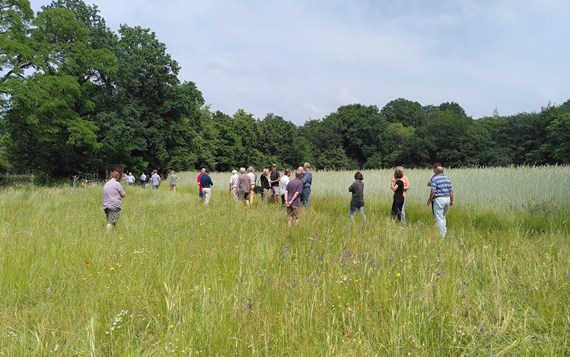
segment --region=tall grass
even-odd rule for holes
[[[101,206],[101,187],[5,190],[0,193],[0,302],[0,355],[13,356],[45,355],[118,356],[209,355],[334,355],[453,356],[564,355],[570,352],[570,270],[568,204],[562,202],[549,209],[496,207],[478,201],[470,190],[480,184],[461,185],[475,175],[449,169],[460,203],[449,212],[449,237],[444,241],[438,238],[429,209],[425,205],[427,189],[421,194],[430,172],[408,171],[414,190],[408,209],[408,224],[402,228],[389,218],[390,200],[385,188],[389,172],[365,172],[367,224],[348,222],[348,188],[353,173],[315,173],[313,208],[302,212],[301,225],[287,229],[285,212],[277,205],[262,206],[259,199],[248,209],[232,202],[226,191],[228,175],[212,175],[216,184],[211,204],[205,208],[198,200],[193,172],[182,174],[177,193],[129,187],[122,214],[114,233],[107,236]],[[477,171],[478,175],[494,180],[495,169]],[[335,181],[343,193],[328,193]]]

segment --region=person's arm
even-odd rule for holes
[[[429,207],[432,202],[435,195],[435,190],[431,190],[430,193],[427,203],[427,207],[428,205]]]
[[[454,196],[453,191],[450,191],[450,206],[453,206],[454,202],[453,204],[454,200]]]
[[[407,180],[403,181],[404,183],[404,191],[408,191],[410,189],[411,185],[409,179],[405,179]]]
[[[391,189],[394,193],[398,188],[397,180],[394,179],[396,178],[392,179],[391,184]]]

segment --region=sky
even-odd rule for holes
[[[195,82],[213,112],[217,110],[232,115],[240,108],[260,119],[270,112],[300,126],[309,119],[321,119],[346,104],[376,105],[380,109],[391,100],[402,98],[418,102],[423,105],[438,105],[445,102],[457,102],[473,119],[492,115],[496,111],[500,115],[510,115],[522,112],[538,112],[549,104],[559,105],[570,99],[570,1],[562,0],[252,0],[83,0],[88,4],[95,4],[111,30],[117,32],[121,24],[150,28],[167,47],[167,52],[180,64],[179,80]],[[31,6],[36,12],[52,1],[30,0]]]

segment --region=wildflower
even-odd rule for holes
[[[396,272],[395,275],[398,279],[399,278],[401,277],[401,273],[400,272]]]
[[[84,264],[88,265],[91,264],[91,261],[87,259],[88,260],[84,260]]]

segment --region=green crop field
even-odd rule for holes
[[[388,187],[391,170],[364,171],[367,225],[357,215],[354,225],[348,221],[349,192],[354,172],[315,172],[311,210],[303,210],[300,225],[288,229],[285,211],[275,204],[262,205],[258,195],[252,207],[237,205],[227,193],[229,174],[212,174],[215,185],[210,205],[204,206],[198,200],[194,173],[181,173],[178,193],[169,192],[166,183],[158,191],[128,186],[119,223],[112,234],[107,234],[101,204],[101,186],[45,188],[27,185],[0,190],[0,356],[243,356],[570,356],[570,166],[446,170],[455,187],[455,205],[448,214],[448,237],[440,239],[427,205],[429,170],[406,170],[412,182],[407,207],[407,224],[401,227],[390,218],[391,193]]]

